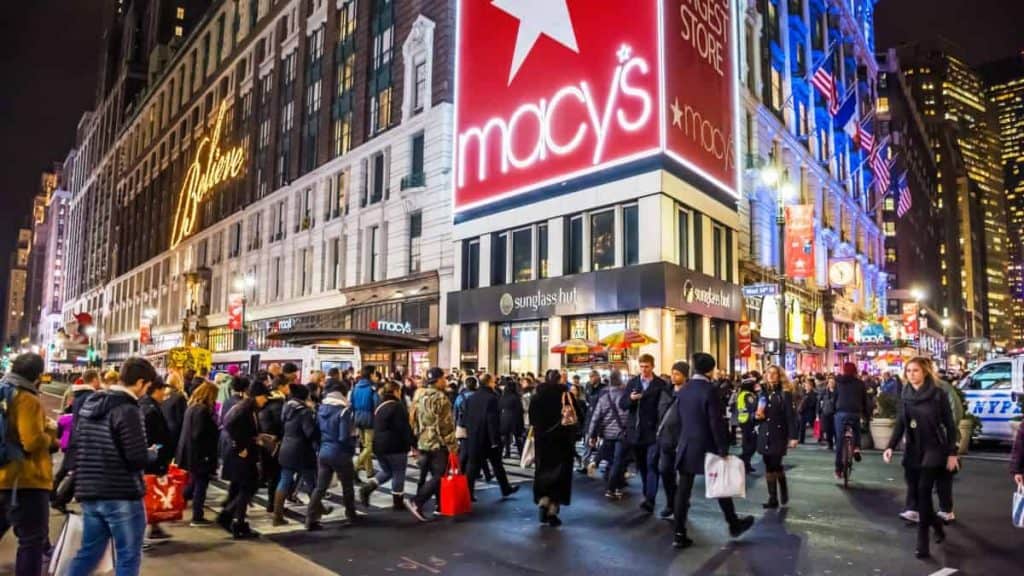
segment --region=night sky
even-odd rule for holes
[[[0,172],[0,294],[6,294],[8,256],[13,249],[18,225],[24,221],[39,183],[39,174],[57,160],[63,160],[74,142],[75,128],[83,112],[93,107],[102,22],[102,0],[33,0],[25,2],[10,2],[0,17],[0,120],[0,156],[4,165]],[[1024,0],[880,0],[876,12],[877,46],[879,50],[907,41],[933,38],[938,33],[962,46],[969,62],[976,64],[1007,56],[1024,47]]]

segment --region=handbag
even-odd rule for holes
[[[147,523],[152,524],[161,522],[181,520],[186,506],[184,492],[189,476],[187,472],[172,464],[164,476],[145,475],[146,491],[144,501]]]
[[[1017,490],[1014,492],[1012,500],[1012,508],[1011,510],[1013,525],[1018,528],[1024,528],[1024,486],[1018,485]]]
[[[68,573],[72,561],[82,544],[83,528],[82,516],[75,514],[69,514],[65,517],[65,521],[51,555],[47,574],[55,576],[63,576]],[[93,572],[98,573],[105,573],[113,571],[114,567],[113,558],[113,541],[109,540],[105,553]]]
[[[746,498],[745,483],[745,464],[739,457],[731,456],[721,457],[712,453],[705,453],[705,474],[706,498],[728,498],[737,497]]]
[[[521,454],[520,466],[525,469],[530,467],[534,464],[535,458],[535,447],[534,430],[532,426],[528,432],[524,445],[522,455]]]
[[[570,393],[568,391],[563,393],[562,398],[561,419],[560,424],[564,427],[570,427],[574,426],[578,423],[578,419],[572,398]]]
[[[458,457],[450,452],[446,475],[441,478],[439,514],[446,516],[457,516],[471,513],[471,499],[467,477],[460,472]]]

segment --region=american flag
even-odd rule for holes
[[[912,203],[912,196],[908,184],[906,176],[906,172],[904,172],[898,180],[897,185],[898,200],[897,207],[897,217],[901,218],[911,209]]]
[[[873,116],[873,112],[859,122],[857,128],[857,140],[861,149],[867,153],[872,153],[874,146],[874,137],[869,128],[872,122]]]
[[[882,194],[886,194],[890,188],[891,182],[891,177],[890,170],[893,163],[882,154],[885,146],[876,144],[872,151],[870,157],[870,165],[876,181],[879,187],[878,192]]]
[[[829,113],[833,116],[837,114],[841,105],[838,92],[838,87],[834,77],[827,67],[828,59],[817,68],[811,78],[811,83],[825,99],[828,104]]]

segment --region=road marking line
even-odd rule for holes
[[[958,573],[957,569],[946,567],[933,573],[928,576],[949,576]]]

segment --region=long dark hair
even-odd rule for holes
[[[546,371],[544,379],[544,383],[551,385],[561,385],[562,380],[560,371],[556,369],[550,369]]]

